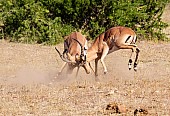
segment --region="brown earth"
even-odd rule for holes
[[[75,76],[75,72],[67,78],[63,76],[54,80],[63,62],[59,57],[54,48],[54,46],[30,45],[24,44],[11,43],[0,41],[0,92],[1,96],[0,101],[0,115],[53,115],[51,116],[60,115],[126,115],[133,115],[136,109],[144,108],[148,111],[148,115],[166,115],[166,116],[170,115],[170,49],[170,43],[156,43],[144,41],[137,42],[141,50],[139,60],[138,71],[128,70],[128,65],[127,65],[130,54],[130,50],[119,50],[107,56],[105,60],[108,70],[108,74],[104,75],[100,61],[99,64],[99,75],[100,83],[95,82],[93,73],[87,75],[83,69],[81,69],[77,78]],[[125,113],[116,113],[113,111],[107,111],[106,106],[113,102],[118,104],[122,104],[129,110]],[[63,50],[63,45],[61,44],[56,46],[61,50]]]
[[[119,50],[107,56],[105,60],[108,70],[108,74],[104,75],[101,63],[99,63],[99,77],[100,81],[99,83],[95,82],[93,73],[87,75],[83,69],[81,69],[77,78],[75,76],[75,72],[67,77],[66,78],[64,73],[61,77],[57,77],[58,72],[63,63],[57,54],[53,46],[31,45],[24,44],[10,43],[0,40],[0,112],[0,116],[20,115],[25,116],[25,115],[32,116],[34,115],[39,116],[64,116],[62,115],[71,116],[82,116],[86,115],[95,116],[101,116],[105,115],[116,116],[131,116],[135,115],[161,116],[170,116],[170,43],[160,42],[162,43],[156,43],[145,41],[139,41],[138,45],[141,50],[139,60],[138,70],[136,73],[132,70],[129,71],[127,65],[130,53],[130,50]],[[163,15],[163,20],[169,23],[170,21],[169,15],[170,9],[170,4],[168,4]],[[56,46],[61,50],[63,50],[63,45],[61,44]],[[169,27],[164,31],[168,34],[170,34],[170,29]]]

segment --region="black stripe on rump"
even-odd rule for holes
[[[128,36],[128,37],[125,42],[126,44],[127,42],[130,38],[132,36]]]

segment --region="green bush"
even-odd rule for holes
[[[35,0],[16,0],[15,2],[13,1],[6,1],[2,2],[3,6],[3,11],[2,15],[4,20],[3,19],[5,26],[4,32],[5,30],[5,36],[9,36],[11,37],[10,41],[14,41],[28,43],[41,43],[54,44],[58,43],[62,41],[62,35],[66,35],[73,31],[74,27],[70,26],[72,25],[63,24],[60,17],[56,17],[52,20],[51,18],[48,18],[49,12],[49,10],[44,7],[41,1],[36,2]]]
[[[55,44],[63,41],[62,36],[66,35],[76,30],[80,30],[88,35],[92,38],[94,38],[106,30],[111,27],[120,25],[130,27],[137,32],[138,36],[141,38],[156,40],[168,40],[162,32],[163,29],[169,25],[161,21],[161,16],[165,7],[169,0],[157,0],[159,1],[151,0],[90,0],[6,0],[0,2],[0,22],[3,22],[4,26],[3,28],[5,37],[9,37],[10,41],[24,42],[29,43],[34,43]],[[0,34],[1,39],[3,34]]]

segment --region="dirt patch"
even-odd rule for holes
[[[75,74],[76,70],[74,70],[73,74],[66,77],[64,73],[61,77],[57,77],[58,71],[62,65],[62,61],[57,54],[53,46],[30,45],[11,43],[0,41],[0,92],[1,96],[0,101],[0,115],[72,115],[107,115],[105,110],[108,103],[114,103],[121,104],[129,110],[124,114],[129,115],[134,115],[134,111],[137,111],[136,114],[140,113],[144,114],[143,109],[147,110],[147,115],[170,115],[170,108],[168,107],[170,104],[170,86],[169,88],[170,80],[170,43],[155,43],[143,41],[138,42],[139,47],[141,50],[139,60],[138,71],[128,70],[128,61],[130,54],[130,50],[120,50],[107,56],[105,60],[108,70],[108,74],[104,75],[101,63],[99,63],[99,75],[100,83],[96,83],[94,77],[93,73],[87,75],[82,67],[76,79]],[[61,44],[56,46],[61,50],[63,50],[63,45]],[[110,115],[121,115],[121,113],[116,113],[112,112]],[[94,67],[94,62],[92,62],[92,63]]]
[[[73,81],[87,81],[91,83],[95,82],[94,77],[93,71],[90,75],[85,74],[84,68],[80,68],[80,72],[76,79],[75,76],[76,68],[73,73],[66,78],[65,74],[56,78],[58,71],[62,65],[62,60],[60,59],[53,46],[47,47],[49,46],[32,45],[20,44],[1,42],[0,44],[0,48],[1,55],[0,59],[1,67],[0,69],[1,79],[5,79],[12,82],[31,83],[29,82],[44,83],[49,83],[53,80],[58,81],[65,81],[69,82]],[[108,55],[105,60],[108,70],[108,74],[104,75],[103,72],[103,67],[99,61],[99,78],[102,82],[106,82],[113,81],[116,76],[122,80],[130,80],[136,78],[158,79],[168,77],[170,73],[170,43],[157,43],[157,44],[150,42],[150,43],[145,41],[141,41],[138,43],[141,50],[139,61],[138,69],[137,73],[132,70],[129,71],[127,63],[128,63],[129,58],[131,50],[120,50]],[[60,50],[64,50],[62,44],[57,46]],[[94,66],[94,62],[92,62],[93,68]]]

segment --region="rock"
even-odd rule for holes
[[[146,109],[142,108],[138,109],[135,109],[134,114],[134,116],[145,116],[149,113],[148,112]]]
[[[128,110],[127,109],[125,105],[120,104],[113,102],[115,103],[111,103],[107,105],[106,110],[110,112],[111,113],[120,113],[118,114],[123,113],[127,113]]]

